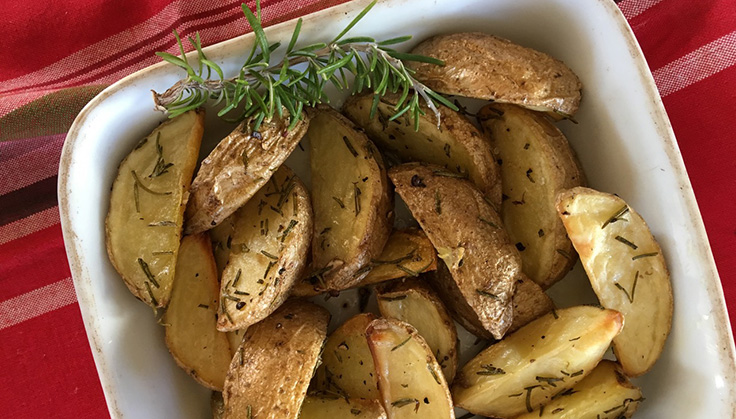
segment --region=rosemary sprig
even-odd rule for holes
[[[371,117],[375,114],[379,100],[388,92],[399,93],[400,98],[394,108],[393,120],[405,114],[414,120],[414,127],[418,130],[419,117],[426,114],[419,102],[425,104],[434,114],[439,128],[440,120],[439,103],[457,111],[456,105],[416,80],[411,69],[405,67],[404,60],[444,65],[442,61],[429,57],[399,52],[390,47],[409,40],[409,35],[381,41],[368,37],[343,37],[375,6],[375,0],[359,13],[341,33],[328,43],[318,43],[296,48],[303,20],[298,20],[282,60],[273,63],[271,58],[281,46],[280,42],[272,43],[267,39],[261,23],[260,0],[256,0],[256,14],[243,3],[242,10],[254,33],[255,42],[237,76],[226,79],[219,65],[207,58],[203,51],[199,34],[187,39],[197,52],[196,64],[192,66],[185,55],[182,41],[178,33],[173,31],[182,56],[161,52],[155,53],[164,60],[185,70],[188,75],[162,93],[152,92],[156,109],[166,112],[173,117],[204,105],[211,99],[224,105],[217,115],[223,117],[234,112],[236,116],[227,120],[239,121],[252,117],[255,131],[264,120],[270,120],[274,115],[283,116],[286,109],[292,129],[300,118],[305,107],[329,101],[323,89],[329,82],[339,90],[349,90],[354,94],[370,88],[374,93]],[[351,88],[348,84],[347,73],[355,77]],[[217,79],[209,78],[216,72]]]

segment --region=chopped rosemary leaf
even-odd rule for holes
[[[241,301],[240,298],[238,298],[228,294],[221,294],[222,298],[230,300],[235,302],[239,302]]]
[[[435,191],[435,211],[438,215],[442,215],[441,200],[439,189],[438,189],[436,190]]]
[[[439,378],[433,368],[431,363],[429,361],[427,364],[427,368],[437,384],[441,386],[441,382]]]
[[[347,137],[348,136],[343,136],[343,140],[346,146],[350,152],[354,157],[358,157],[359,155],[357,151],[356,151]]]
[[[550,400],[555,400],[560,397],[567,396],[568,396],[577,392],[570,388],[559,392],[552,396]]]
[[[156,143],[157,161],[151,175],[149,175],[150,178],[157,177],[163,174],[168,172],[168,169],[174,165],[173,163],[166,163],[163,156],[163,149],[160,143],[160,131],[158,131],[156,139]]]
[[[646,253],[638,255],[632,257],[632,261],[633,261],[644,258],[657,256],[660,253],[658,252],[653,252],[649,253]]]
[[[482,217],[478,217],[478,220],[490,226],[498,229],[499,227],[498,225]]]
[[[476,289],[476,293],[482,296],[489,297],[494,299],[498,299],[500,298],[496,295],[485,290],[481,289]]]
[[[135,206],[137,214],[138,213],[140,213],[140,205],[139,190],[139,186],[137,182],[135,182],[133,186],[133,191]]]
[[[415,404],[416,406],[416,410],[418,410],[419,405],[419,401],[418,399],[410,398],[403,398],[395,401],[390,404],[394,407],[403,407],[410,404]]]
[[[530,386],[525,388],[526,393],[526,397],[525,401],[526,405],[526,408],[528,412],[532,412],[534,410],[531,405],[531,393],[534,388],[541,387],[540,385],[533,385],[535,386]]]
[[[263,279],[266,279],[268,276],[269,272],[271,269],[276,263],[272,261],[270,261],[264,273]]]
[[[248,158],[247,150],[244,150],[241,155],[241,159],[243,164],[243,169],[247,172],[248,165],[249,161],[249,156]]]
[[[564,381],[564,379],[562,378],[551,377],[539,376],[535,376],[536,380],[540,382],[543,382],[553,387],[556,387],[556,382]]]
[[[151,286],[149,282],[147,281],[144,282],[145,285],[150,298],[153,305],[156,306],[158,305],[158,302],[155,297],[151,288]]]
[[[236,287],[241,277],[242,271],[242,269],[238,269],[236,276],[232,283],[232,287]]]
[[[148,226],[151,227],[164,226],[169,227],[173,227],[177,226],[175,222],[173,221],[166,220],[162,221],[154,223],[149,223]]]
[[[615,286],[623,292],[624,292],[628,299],[630,303],[634,303],[634,297],[635,291],[637,284],[639,275],[639,271],[636,271],[635,276],[632,287],[631,294],[622,286],[617,282],[614,282],[614,286]]]
[[[449,159],[451,156],[451,146],[447,143],[446,143],[443,148],[444,152]]]
[[[278,260],[278,257],[262,249],[260,253],[269,258],[274,260]]]
[[[209,305],[203,304],[199,304],[198,307],[201,308],[209,309]]]
[[[570,373],[570,377],[575,377],[583,374],[584,372],[584,370],[580,370],[578,371],[571,374]]]
[[[155,277],[150,270],[149,266],[142,258],[138,258],[137,261],[138,263],[145,275],[148,279],[156,288],[160,288],[160,286],[156,280]]]
[[[633,243],[625,238],[617,235],[615,238],[618,241],[630,247],[635,250],[639,247]]]
[[[629,209],[627,205],[625,205],[614,214],[606,221],[604,223],[601,228],[602,229],[603,229],[608,225],[622,219],[621,217],[629,211]]]
[[[335,200],[342,210],[343,208],[344,210],[345,206],[342,200],[338,198],[333,196],[332,199]]]
[[[433,170],[433,174],[437,176],[445,177],[456,178],[464,179],[468,177],[467,173],[457,173],[445,170]]]
[[[400,264],[396,264],[396,268],[405,272],[413,277],[418,277],[420,273],[424,272],[432,264],[432,260],[424,266],[420,268],[415,271],[408,268]]]
[[[250,295],[250,293],[237,290],[236,289],[233,293],[237,295],[241,295],[248,296]]]
[[[360,199],[361,191],[359,187],[355,184],[354,185],[354,196],[355,214],[356,216],[360,213],[361,209]]]
[[[273,206],[269,206],[270,209],[276,213],[283,217],[284,215],[281,209]]]
[[[152,252],[153,257],[154,256],[165,255],[172,255],[175,253],[172,251],[156,251]]]
[[[411,335],[408,337],[403,341],[397,345],[392,348],[391,351],[394,351],[398,349],[403,346],[411,340]]]
[[[526,176],[532,183],[536,183],[532,176],[533,170],[531,168],[526,171]]]
[[[571,255],[566,251],[561,249],[556,249],[556,252],[560,254],[564,257],[569,260],[571,259]]]
[[[148,137],[144,137],[136,146],[134,149],[134,151],[139,149],[144,146],[147,142],[148,141]]]
[[[298,223],[298,222],[299,221],[291,219],[289,224],[283,232],[280,241],[283,242],[284,242],[285,239],[290,232]]]
[[[134,179],[136,185],[145,191],[154,195],[171,195],[171,192],[158,192],[151,189],[145,186],[139,178],[135,170],[132,170],[131,173]]]
[[[483,370],[476,372],[477,375],[488,376],[499,375],[503,375],[507,373],[501,368],[495,367],[491,364],[481,364],[481,368],[483,368]]]

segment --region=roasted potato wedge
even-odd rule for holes
[[[397,281],[379,288],[377,296],[378,306],[382,317],[397,319],[412,325],[425,340],[442,370],[447,382],[453,382],[458,362],[457,339],[457,332],[455,324],[444,305],[433,289],[428,286],[424,281],[412,278],[405,281]]]
[[[380,393],[380,400],[391,419],[409,418],[438,419],[455,419],[453,404],[445,377],[430,348],[414,327],[404,322],[394,319],[378,319],[371,322],[366,331],[368,345],[373,356]]]
[[[515,419],[534,419],[538,418],[559,419],[619,419],[630,418],[643,400],[641,390],[630,382],[617,363],[607,360],[602,360],[593,370],[590,374],[573,387],[555,394],[550,403],[530,413],[526,413],[516,417]]]
[[[167,346],[179,366],[189,373],[199,383],[211,389],[221,391],[232,356],[226,335],[216,330],[219,285],[216,268],[209,239],[205,234],[183,237],[179,250],[174,283],[170,301],[162,320],[166,327],[165,337]]]
[[[438,292],[455,320],[467,330],[476,336],[491,340],[495,338],[483,326],[477,316],[464,299],[458,289],[446,265],[440,260],[437,270],[429,273],[426,277]],[[551,298],[534,282],[522,275],[516,282],[516,288],[512,299],[513,307],[513,321],[506,333],[511,333],[539,317],[553,310],[555,306]]]
[[[562,62],[544,53],[515,44],[508,40],[484,33],[475,32],[440,35],[427,39],[415,47],[411,53],[432,57],[452,64],[444,66],[420,62],[408,62],[408,66],[416,71],[414,77],[432,89],[441,93],[490,100],[500,103],[512,103],[532,110],[548,112],[556,116],[568,117],[574,115],[579,107],[582,85],[576,74]]]
[[[235,355],[244,335],[245,330],[234,330],[226,333],[231,351],[231,353],[233,356]]]
[[[403,199],[448,267],[453,278],[452,297],[465,302],[464,307],[475,314],[485,329],[499,340],[512,323],[512,299],[516,282],[521,276],[521,260],[517,250],[510,241],[495,210],[472,184],[466,180],[458,178],[456,174],[438,166],[409,163],[392,168],[388,173],[398,193]]]
[[[350,418],[361,419],[386,419],[386,413],[377,399],[368,399],[350,398],[346,400],[345,398],[312,396],[310,395],[305,399],[298,419]]]
[[[418,274],[435,270],[437,266],[437,256],[434,248],[424,232],[418,229],[410,228],[411,229],[396,230],[392,231],[385,246],[380,255],[369,264],[370,270],[354,287],[370,285],[408,276],[417,276]],[[292,291],[292,296],[314,296],[320,293],[317,276],[311,276],[299,282]]]
[[[315,216],[315,231],[312,243],[312,265],[321,290],[338,290],[348,288],[358,283],[368,270],[359,275],[360,270],[368,265],[371,260],[379,256],[389,236],[393,222],[393,200],[381,155],[365,134],[357,130],[353,123],[331,108],[322,106],[311,122],[309,130],[312,197]]]
[[[342,397],[353,398],[378,399],[378,392],[373,359],[365,337],[366,328],[375,317],[372,313],[361,313],[351,318],[344,323],[330,335],[325,344],[322,356],[322,362],[316,372],[313,382],[313,388],[326,394],[336,394]]]
[[[559,191],[586,184],[585,176],[573,150],[562,132],[541,114],[512,105],[493,104],[483,107],[477,114],[485,131],[489,133],[494,153],[501,163],[504,199],[501,212],[504,225],[510,237],[520,251],[524,273],[545,290],[563,277],[572,267],[578,258],[555,209],[555,199]]]
[[[224,417],[230,419],[270,418],[275,419],[297,418],[311,378],[320,356],[320,351],[324,342],[330,315],[325,309],[308,302],[297,300],[293,300],[286,303],[264,320],[248,328],[237,352],[233,358],[226,378],[223,393],[225,409]]]
[[[268,183],[256,193],[252,199],[236,212],[228,262],[221,279],[221,294],[217,329],[224,331],[244,329],[265,318],[285,301],[293,284],[302,276],[307,263],[308,250],[312,232],[312,213],[309,195],[305,186],[287,166],[281,166]]]
[[[111,191],[110,205],[106,220],[106,245],[109,259],[132,293],[139,299],[153,307],[165,307],[168,303],[171,292],[181,235],[184,211],[187,201],[189,187],[196,162],[203,132],[204,110],[187,112],[163,123],[141,141],[121,163]]]
[[[233,214],[215,227],[208,231],[210,238],[219,275],[221,277],[230,255],[234,223],[235,216]]]
[[[477,128],[460,113],[439,105],[440,123],[438,127],[434,113],[424,106],[425,115],[419,115],[419,126],[417,131],[407,114],[392,121],[388,121],[396,111],[395,107],[400,97],[396,94],[388,94],[380,99],[374,117],[370,118],[373,100],[373,93],[351,96],[343,106],[343,112],[359,126],[363,128],[378,147],[391,153],[400,158],[402,162],[425,162],[439,165],[448,170],[467,175],[470,181],[499,208],[501,201],[501,178],[500,169],[493,156],[487,140]]]
[[[452,389],[453,399],[456,405],[478,415],[506,418],[529,412],[549,402],[554,395],[575,385],[593,370],[623,326],[623,316],[618,312],[590,306],[577,306],[550,313],[530,323],[504,339],[484,350],[466,364],[458,374]]]
[[[283,116],[274,115],[271,120],[263,122],[256,132],[252,128],[254,121],[250,118],[245,120],[229,135],[219,143],[203,161],[191,186],[191,196],[187,206],[185,232],[190,234],[208,230],[216,226],[242,206],[269,180],[271,176],[293,151],[306,132],[309,125],[309,116],[303,112],[301,118],[292,129],[288,130],[290,120],[288,112],[284,111]]]
[[[648,371],[660,356],[670,330],[673,311],[673,295],[669,275],[661,249],[643,218],[619,197],[587,188],[579,187],[560,193],[557,202],[557,209],[571,239],[580,256],[581,261],[600,303],[605,307],[620,311],[626,317],[626,325],[621,334],[613,340],[614,351],[626,374],[632,377],[638,376]]]

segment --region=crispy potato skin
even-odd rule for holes
[[[265,318],[286,300],[292,287],[305,271],[313,227],[312,222],[313,215],[308,191],[299,179],[287,166],[282,165],[272,177],[272,181],[257,192],[254,197],[234,214],[234,225],[228,262],[222,274],[221,287],[221,298],[218,315],[217,330],[226,331],[244,329]]]
[[[219,287],[217,271],[209,239],[205,234],[186,236],[182,239],[177,262],[174,284],[169,305],[162,319],[162,323],[166,325],[165,339],[168,348],[178,365],[187,372],[199,383],[214,390],[222,391],[226,374],[232,357],[227,337],[216,329],[216,317]]]
[[[453,404],[447,382],[430,348],[424,339],[413,326],[398,319],[382,319],[372,320],[365,333],[374,361],[380,394],[380,400],[389,417],[396,419],[411,418],[438,419],[455,419]]]
[[[315,215],[312,248],[312,267],[314,272],[319,272],[324,284],[320,283],[321,290],[341,290],[355,285],[366,275],[357,273],[380,254],[388,239],[393,223],[393,197],[382,158],[375,146],[362,131],[357,130],[352,122],[328,106],[321,106],[312,120],[309,131],[311,153],[310,158],[312,182],[312,199]]]
[[[414,48],[412,53],[433,57],[444,61],[447,65],[441,66],[426,63],[408,62],[408,66],[416,71],[415,77],[430,88],[441,93],[490,100],[500,103],[511,103],[531,109],[570,116],[574,115],[579,107],[582,86],[577,76],[564,63],[541,52],[515,44],[505,39],[484,33],[474,32],[440,35],[427,39]]]
[[[506,197],[501,208],[502,219],[511,239],[520,249],[524,272],[545,290],[557,282],[571,269],[577,260],[577,255],[557,214],[555,207],[556,196],[559,191],[586,184],[586,179],[579,162],[563,133],[541,114],[512,105],[492,104],[481,108],[478,113],[482,128],[489,136],[494,153],[502,163],[503,193]]]
[[[184,210],[187,204],[189,186],[195,167],[203,132],[204,120],[204,110],[197,110],[185,113],[174,119],[167,120],[141,141],[121,163],[110,196],[110,205],[105,223],[107,253],[112,264],[132,293],[140,300],[153,307],[166,307],[171,293],[183,221]],[[144,266],[154,279],[148,276]]]
[[[309,125],[309,115],[305,112],[292,130],[288,130],[289,122],[287,111],[282,118],[276,115],[269,121],[264,121],[256,134],[251,128],[253,121],[247,118],[229,135],[219,143],[203,161],[191,186],[191,195],[186,211],[185,234],[191,234],[208,230],[219,224],[243,205],[265,184],[278,167],[282,164],[295,148],[306,132]]]
[[[383,317],[394,318],[411,324],[425,340],[435,356],[448,382],[452,382],[456,372],[458,363],[457,340],[457,330],[452,318],[436,292],[423,280],[415,278],[411,278],[404,280],[394,281],[378,288],[377,300],[379,309]]]
[[[374,266],[354,287],[358,287],[375,284],[404,277],[411,274],[405,269],[415,272],[422,273],[432,271],[437,268],[437,254],[431,243],[422,230],[414,228],[393,230],[381,254],[370,264]],[[317,278],[312,276],[299,281],[292,290],[291,295],[295,297],[304,297],[317,295],[321,293]],[[387,261],[400,261],[396,263],[380,263]],[[412,258],[404,258],[411,253]]]
[[[642,375],[651,369],[663,351],[671,326],[674,302],[669,274],[662,251],[643,218],[622,199],[614,195],[587,188],[579,187],[558,194],[557,209],[570,237],[578,252],[593,289],[603,306],[620,311],[626,317],[626,325],[621,334],[613,340],[614,351],[626,374],[631,377]]]
[[[451,299],[463,299],[466,308],[471,308],[482,324],[495,338],[500,339],[511,325],[513,311],[512,302],[516,281],[521,278],[521,259],[516,249],[501,226],[501,220],[496,212],[483,196],[469,181],[448,175],[447,170],[438,166],[409,163],[394,167],[388,173],[395,186],[397,193],[401,196],[449,268],[454,284],[450,284]],[[459,300],[457,306],[463,306]]]
[[[573,419],[582,418],[621,419],[630,418],[638,408],[643,399],[641,390],[630,382],[617,363],[609,360],[602,360],[590,374],[572,388],[570,393],[556,399],[545,405],[543,410],[539,409],[518,416],[514,419]]]
[[[444,106],[437,106],[440,113],[440,123],[439,128],[434,113],[425,105],[421,106],[427,115],[420,115],[418,131],[414,129],[414,125],[407,114],[393,121],[388,121],[395,112],[394,107],[399,99],[399,94],[388,94],[380,99],[374,119],[369,119],[373,98],[373,94],[362,94],[349,97],[343,107],[343,111],[353,122],[362,127],[379,148],[387,151],[400,158],[402,162],[414,162],[421,161],[438,165],[459,173],[467,173],[469,178],[487,198],[493,202],[497,209],[501,206],[501,179],[500,168],[492,154],[487,138],[463,115]]]
[[[320,350],[325,339],[330,315],[325,309],[304,301],[295,300],[286,303],[265,320],[248,328],[238,351],[232,360],[223,391],[225,408],[224,419],[272,418],[271,419],[297,418],[311,378],[320,355]]]
[[[472,334],[490,340],[494,340],[493,336],[484,328],[474,311],[465,301],[457,287],[445,263],[440,260],[437,270],[429,273],[424,277],[438,290],[442,299],[456,321]],[[535,283],[523,275],[517,280],[513,300],[513,322],[506,333],[511,333],[541,316],[553,310],[555,306],[551,298]]]

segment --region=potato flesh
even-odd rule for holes
[[[380,255],[371,262],[372,269],[354,286],[364,286],[379,283],[420,273],[432,271],[437,268],[437,254],[430,241],[422,231],[417,229],[408,229],[404,230],[393,230]],[[299,282],[292,291],[292,296],[313,296],[321,293],[318,282],[316,277],[310,277]]]
[[[270,120],[262,123],[257,132],[252,131],[253,119],[248,119],[243,122],[227,137],[221,141],[203,161],[191,186],[191,196],[187,206],[185,232],[190,234],[208,230],[216,226],[242,206],[263,186],[293,151],[305,133],[309,124],[309,117],[303,112],[301,118],[292,129],[288,130],[290,122],[287,111],[281,118],[277,114]]]
[[[340,398],[330,398],[315,396],[307,396],[302,406],[299,419],[349,418],[362,419],[386,419],[386,414],[383,408],[376,399],[365,399],[351,398],[347,400]]]
[[[512,323],[512,300],[516,282],[521,276],[521,260],[516,249],[501,226],[501,220],[493,208],[469,181],[453,177],[444,169],[437,166],[410,163],[393,167],[388,174],[396,187],[396,191],[403,199],[448,267],[454,281],[447,290],[452,293],[450,299],[475,314],[485,329],[499,340]]]
[[[174,278],[178,250],[180,242],[184,208],[202,137],[204,112],[191,111],[163,123],[139,143],[120,165],[117,177],[113,184],[106,224],[108,255],[113,265],[135,296],[150,305],[156,307],[165,307],[168,303]]]
[[[499,168],[491,152],[487,139],[463,116],[448,108],[440,106],[440,125],[439,129],[433,113],[426,108],[427,114],[419,117],[419,129],[415,131],[413,122],[409,120],[408,115],[389,121],[396,111],[393,106],[399,101],[396,95],[384,97],[379,103],[374,118],[370,120],[370,114],[373,98],[372,94],[351,97],[343,108],[346,115],[358,125],[365,129],[367,134],[382,150],[386,150],[400,158],[402,162],[413,162],[420,161],[435,164],[457,173],[467,174],[470,180],[498,207],[501,202],[501,185]]]
[[[320,350],[325,339],[329,313],[320,307],[304,301],[291,301],[283,305],[268,318],[248,328],[240,347],[231,362],[223,392],[225,408],[224,419],[293,419],[297,418],[315,367],[319,359]]]
[[[321,289],[335,290],[348,288],[356,284],[362,277],[356,273],[381,253],[393,223],[393,205],[388,193],[388,181],[380,155],[368,138],[362,132],[356,131],[350,122],[333,110],[326,110],[316,114],[309,128],[312,195],[315,215],[315,230],[312,246],[312,264],[315,271],[320,272],[319,276]]]
[[[162,321],[166,326],[166,342],[168,347],[178,364],[200,383],[209,388],[221,391],[231,358],[231,353],[226,335],[216,330],[216,324],[219,286],[216,269],[209,240],[205,235],[184,236],[180,247],[171,299]]]
[[[501,160],[504,199],[501,212],[504,225],[512,240],[520,251],[524,273],[545,289],[561,279],[574,265],[577,256],[555,209],[555,201],[558,191],[585,184],[585,179],[577,160],[564,135],[542,115],[511,105],[488,105],[479,112],[482,125],[490,134],[494,154]]]
[[[378,398],[378,392],[373,359],[365,337],[365,329],[375,317],[372,313],[361,313],[349,319],[329,336],[325,344],[322,356],[322,362],[315,374],[313,384],[315,389],[330,394],[338,394],[343,397],[373,399]]]
[[[424,340],[411,325],[394,319],[379,319],[372,322],[366,332],[370,349],[373,355],[381,396],[381,401],[390,418],[395,419],[407,418],[440,419],[455,419],[452,402],[445,378],[430,349]]]
[[[558,393],[559,395],[542,409],[538,409],[533,412],[520,415],[514,419],[552,418],[557,419],[617,419],[630,418],[643,400],[641,390],[630,382],[614,361],[603,360],[598,365],[587,377],[571,388],[572,391]]]
[[[575,188],[560,194],[557,207],[570,237],[578,252],[594,291],[603,306],[620,311],[626,317],[626,325],[621,334],[614,339],[614,351],[627,376],[638,376],[648,371],[660,356],[670,330],[673,308],[673,295],[668,271],[660,247],[652,235],[645,221],[619,197],[585,188]],[[618,221],[610,222],[615,215]]]
[[[299,179],[286,166],[282,166],[265,186],[255,194],[253,199],[236,212],[228,261],[222,275],[220,308],[217,328],[222,331],[244,329],[266,317],[285,300],[292,285],[302,274],[306,265],[307,253],[312,232],[312,214],[308,192]]]
[[[456,378],[452,391],[455,404],[475,414],[494,417],[512,417],[535,409],[549,402],[554,395],[575,385],[594,369],[623,325],[623,317],[619,312],[588,306],[579,306],[556,311],[539,318],[481,352],[464,366]]]
[[[404,283],[379,291],[377,296],[378,306],[382,316],[397,319],[412,325],[425,340],[439,364],[448,383],[453,381],[457,367],[457,332],[456,327],[443,304],[433,290],[419,280],[408,280]]]

